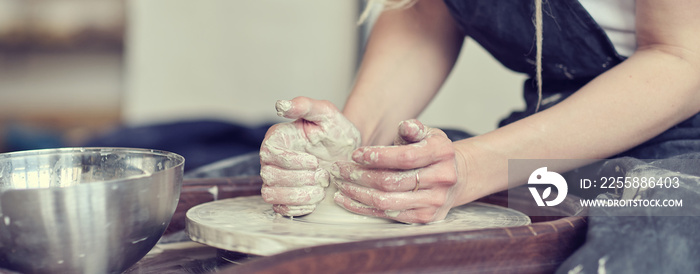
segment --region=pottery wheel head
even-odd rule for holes
[[[481,203],[473,203],[453,208],[443,221],[425,225],[413,225],[387,221],[331,223],[324,218],[317,220],[300,217],[294,218],[284,217],[274,212],[269,204],[264,202],[260,196],[249,196],[216,201],[195,206],[188,211],[186,229],[188,235],[195,241],[225,250],[267,256],[295,249],[318,245],[384,238],[398,237],[489,228],[518,226],[530,224],[530,218],[523,213],[503,207]]]

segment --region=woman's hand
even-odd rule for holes
[[[353,162],[337,162],[331,169],[333,181],[340,191],[334,197],[336,202],[346,209],[355,213],[392,219],[408,223],[428,223],[444,219],[448,212],[455,204],[456,197],[464,187],[465,182],[460,180],[458,168],[463,161],[444,132],[438,129],[426,127],[417,120],[408,120],[400,123],[398,136],[395,140],[395,146],[385,147],[379,146],[358,148],[352,155]]]
[[[304,97],[298,97],[290,101],[282,100],[277,102],[276,107],[279,116],[296,120],[292,122],[276,124],[269,129],[264,139],[260,150],[261,166],[261,176],[263,180],[262,196],[265,201],[272,204],[275,211],[286,216],[298,216],[311,213],[319,202],[324,199],[324,188],[328,186],[329,180],[328,166],[334,161],[341,160],[348,160],[351,154],[360,144],[360,135],[354,125],[345,118],[331,102],[315,100]]]

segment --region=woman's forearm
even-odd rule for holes
[[[487,134],[455,143],[459,152],[468,155],[467,171],[462,173],[474,178],[467,178],[484,188],[476,191],[483,195],[506,189],[508,185],[508,159],[600,159],[612,156],[641,144],[700,111],[700,62],[684,60],[666,52],[651,48],[639,51],[619,65],[595,79],[558,105]],[[465,201],[472,200],[473,193],[466,193]],[[480,183],[486,180],[490,183]]]
[[[371,34],[354,87],[342,113],[358,127],[362,135],[363,145],[380,145],[389,144],[396,135],[396,129],[400,121],[416,117],[422,111],[442,85],[457,59],[464,37],[455,24],[442,0],[424,0],[407,9],[386,11],[378,19]]]

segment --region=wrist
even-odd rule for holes
[[[497,192],[508,189],[508,170],[507,159],[498,152],[492,149],[480,142],[478,137],[474,137],[467,139],[455,142],[455,154],[458,178],[458,184],[462,184],[461,190],[456,197],[454,206],[458,206]]]

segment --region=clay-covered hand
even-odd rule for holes
[[[444,219],[448,211],[455,203],[455,196],[463,189],[464,182],[458,182],[457,154],[452,143],[443,131],[425,126],[417,120],[408,120],[400,123],[398,136],[394,146],[376,146],[359,148],[352,155],[352,161],[337,162],[332,168],[332,182],[336,184],[339,190],[335,195],[334,200],[347,210],[360,214],[387,218],[407,223],[428,223]]]
[[[261,176],[263,180],[262,196],[265,201],[272,204],[275,211],[286,216],[301,216],[312,212],[316,206],[324,197],[324,189],[329,183],[329,176],[328,169],[332,162],[339,160],[349,160],[351,153],[360,145],[360,134],[353,124],[344,117],[332,103],[303,97],[298,97],[291,100],[281,100],[276,103],[277,115],[288,118],[296,121],[273,125],[267,132],[260,149],[261,167]]]

